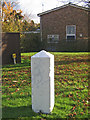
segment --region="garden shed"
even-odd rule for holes
[[[40,24],[41,36],[41,40],[44,44],[44,48],[47,50],[52,51],[88,51],[88,8],[80,6],[71,3],[58,7],[55,8],[38,14],[38,15],[40,18]]]

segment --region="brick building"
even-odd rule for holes
[[[71,44],[72,41],[74,45],[75,43],[77,48],[80,46],[76,45],[80,43],[81,43],[81,42],[80,40],[82,40],[82,43],[83,44],[85,44],[85,40],[87,45],[88,35],[88,8],[83,7],[73,4],[70,3],[50,10],[40,13],[37,15],[40,17],[40,21],[41,37],[41,41],[45,43],[45,49],[50,50],[50,49],[54,51],[59,51],[60,45],[61,44],[65,45],[66,44]],[[82,48],[82,51],[85,51],[84,48]],[[60,51],[65,51],[64,49]],[[80,41],[79,43],[76,42],[79,41]],[[78,52],[79,50],[79,49],[77,50]],[[63,47],[65,47],[64,45]],[[74,49],[76,50],[76,48]],[[62,48],[62,45],[61,46]]]

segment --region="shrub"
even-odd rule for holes
[[[20,42],[21,48],[21,52],[37,52],[41,50],[41,44],[40,33],[26,33],[28,34],[24,33],[23,34],[22,33],[20,37],[21,39],[21,44]]]

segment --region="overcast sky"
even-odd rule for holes
[[[24,12],[28,14],[30,14],[31,19],[32,19],[36,22],[40,22],[39,17],[38,18],[37,14],[43,12],[41,11],[45,11],[56,7],[58,4],[57,0],[18,0],[20,3],[19,2],[20,6],[20,7],[23,11]]]
[[[19,5],[19,10],[20,8],[23,12],[24,13],[30,15],[30,19],[33,19],[35,23],[39,23],[40,21],[39,16],[38,18],[37,14],[47,10],[49,10],[62,5],[65,4],[69,3],[70,2],[74,3],[72,2],[76,3],[81,0],[4,0],[7,1],[18,1],[19,3],[18,7]],[[65,2],[60,2],[60,1],[64,1]],[[79,5],[81,5],[80,3]]]
[[[49,10],[56,7],[60,6],[66,3],[72,2],[73,4],[73,2],[77,4],[80,0],[18,0],[19,2],[20,7],[23,11],[24,12],[28,14],[30,14],[30,18],[32,19],[37,23],[41,22],[40,21],[39,16],[38,18],[37,14],[47,10]],[[65,2],[60,2],[60,1],[64,1]],[[78,4],[81,5],[82,5],[82,3]]]

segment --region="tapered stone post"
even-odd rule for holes
[[[54,55],[51,54],[43,50],[41,51],[40,52],[36,54],[31,57],[31,73],[32,89],[32,108],[34,112],[50,113],[53,109],[54,105]]]

